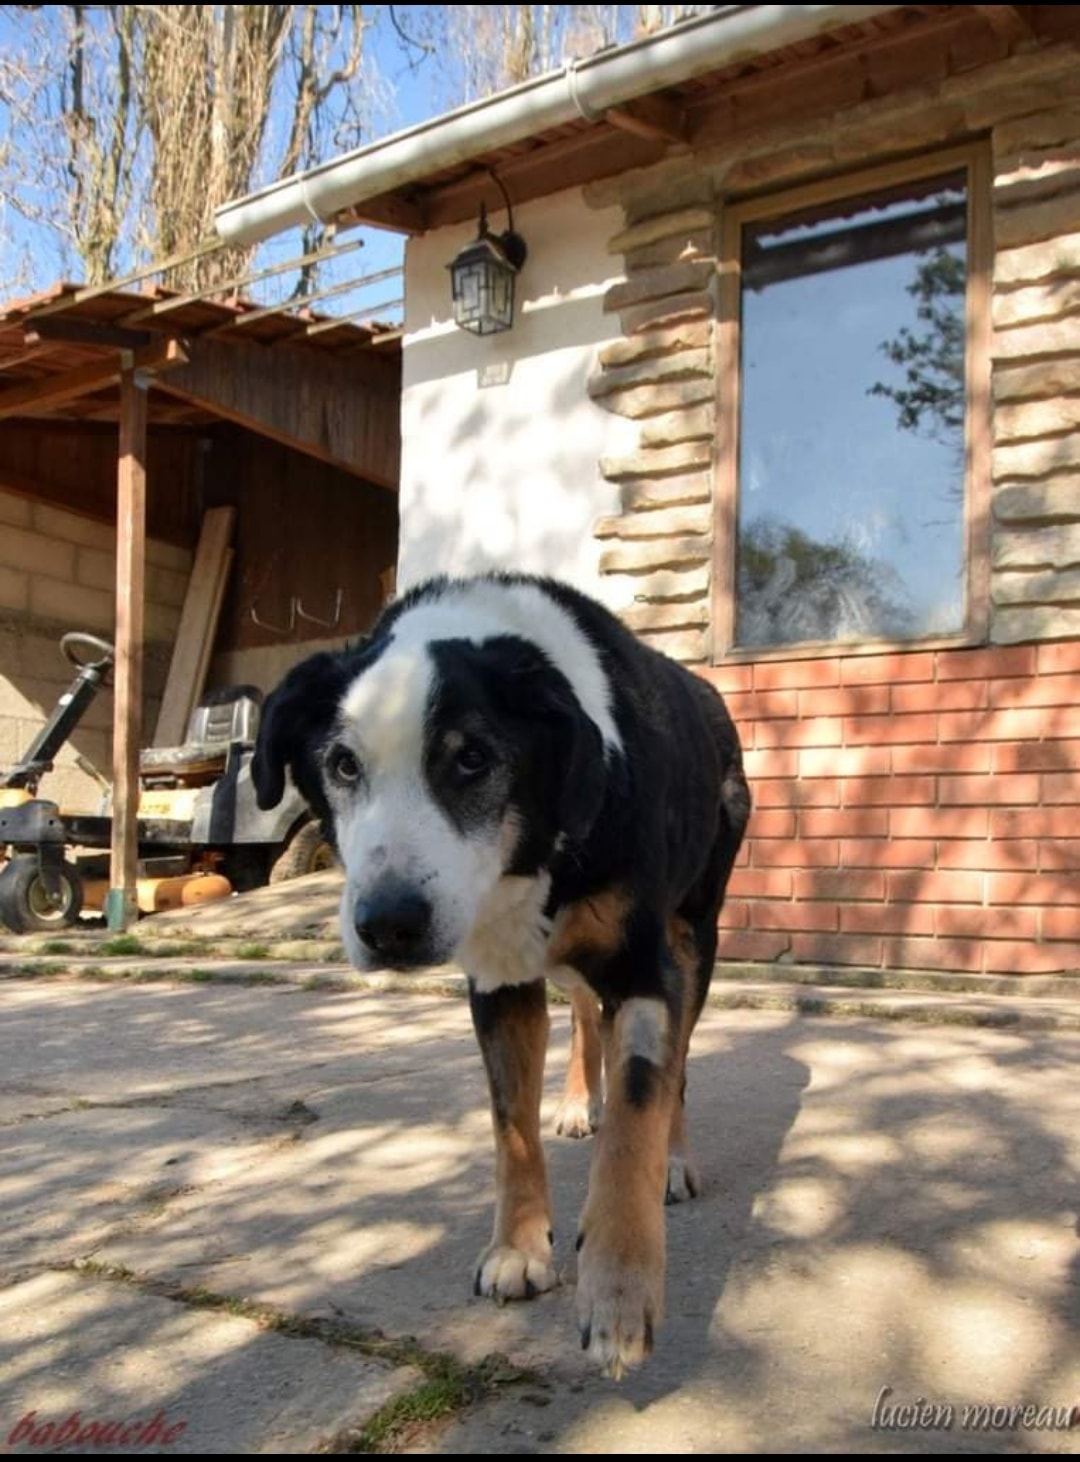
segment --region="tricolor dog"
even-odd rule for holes
[[[579,1136],[598,1126],[587,1200],[579,1223],[576,1301],[583,1345],[616,1378],[648,1352],[662,1313],[665,1258],[664,1204],[694,1196],[698,1181],[686,1149],[683,1115],[687,1047],[705,998],[717,948],[717,919],[751,807],[739,739],[720,696],[700,678],[642,644],[603,607],[565,585],[546,579],[509,575],[425,582],[388,608],[366,642],[301,662],[267,700],[252,771],[262,807],[280,800],[287,770],[334,837],[346,875],[340,919],[349,956],[359,968],[411,969],[455,959],[468,974],[472,1015],[489,1080],[496,1148],[497,1195],[493,1238],[477,1262],[475,1292],[502,1300],[532,1297],[557,1283],[539,1113],[548,1028],[545,979],[569,989],[574,1013],[571,1066],[559,1129]],[[601,1064],[607,1087],[601,1120]]]

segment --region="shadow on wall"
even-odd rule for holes
[[[434,385],[407,390],[404,404],[406,463],[402,489],[401,580],[405,585],[434,572],[467,573],[495,567],[555,574],[596,592],[601,547],[593,532],[597,518],[620,511],[619,489],[599,476],[599,459],[627,442],[633,425],[603,411],[588,397],[588,379],[595,366],[595,351],[571,348],[508,362],[510,377],[506,384],[484,388],[478,383],[475,365],[463,372],[459,346],[457,374]]]

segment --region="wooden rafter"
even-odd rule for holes
[[[525,151],[498,163],[499,175],[516,204],[567,187],[586,183],[658,161],[665,155],[667,144],[656,138],[621,132],[606,122],[588,130],[577,131],[544,146]],[[431,229],[475,216],[482,198],[490,197],[490,181],[485,173],[478,170],[433,189],[425,201],[425,214]]]
[[[1014,44],[1032,37],[1033,31],[1025,15],[1026,7],[1010,5],[974,5],[973,8],[997,34],[1010,44]]]
[[[341,228],[364,224],[415,235],[425,232],[429,226],[425,208],[422,204],[398,197],[391,193],[344,209],[335,218],[336,225]]]
[[[659,95],[640,98],[618,107],[608,109],[604,114],[607,121],[621,130],[652,140],[679,143],[688,141],[687,119],[684,108],[669,98]]]
[[[0,420],[53,406],[61,402],[78,398],[114,384],[120,380],[125,364],[120,358],[104,362],[97,362],[10,388],[0,394]],[[154,373],[186,364],[188,358],[183,342],[170,337],[131,354],[130,368],[137,372]]]
[[[28,346],[57,343],[61,344],[134,350],[142,349],[151,343],[151,337],[147,332],[130,330],[110,323],[102,323],[57,315],[39,319],[29,318],[24,331],[24,340]]]

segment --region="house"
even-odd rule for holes
[[[366,147],[220,210],[218,228],[229,241],[262,239],[308,215],[374,223],[407,233],[399,580],[496,565],[563,574],[605,599],[649,642],[693,666],[724,691],[744,736],[757,805],[726,911],[720,952],[729,959],[1017,974],[1078,970],[1080,959],[1080,23],[1071,6],[752,6],[725,6]],[[480,336],[454,328],[447,266],[474,237],[481,204],[527,243],[512,330]]]

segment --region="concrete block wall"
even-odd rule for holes
[[[111,639],[115,624],[115,531],[110,525],[4,490],[0,483],[0,765],[7,767],[18,758],[47,718],[74,673],[60,652],[59,637],[68,630],[83,630]],[[147,550],[146,657],[147,718],[151,725],[167,672],[191,565],[191,552],[171,544],[150,539]],[[76,765],[76,752],[91,762],[105,778],[111,775],[112,695],[106,690],[89,709],[70,746],[65,748],[54,771],[42,781],[41,792],[73,810],[93,811],[102,796],[99,784]]]

